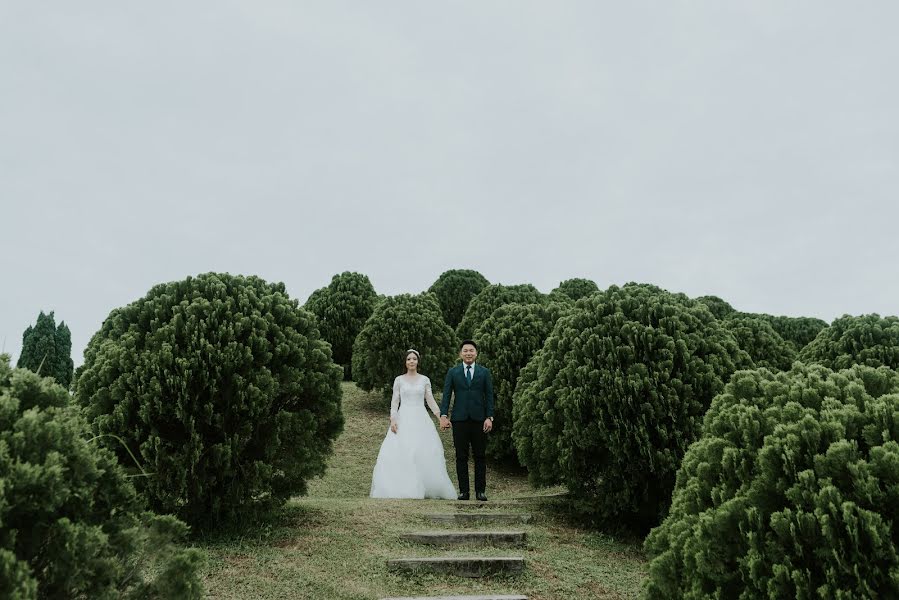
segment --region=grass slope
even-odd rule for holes
[[[198,543],[209,555],[204,578],[209,598],[280,598],[368,600],[392,596],[442,595],[490,593],[523,593],[536,600],[579,598],[636,598],[646,574],[646,564],[638,542],[624,543],[599,533],[578,530],[552,510],[553,498],[528,498],[535,494],[523,473],[488,464],[488,503],[459,503],[436,500],[382,500],[368,498],[372,470],[388,424],[388,405],[376,395],[366,394],[350,383],[344,384],[345,431],[336,443],[326,476],[311,483],[308,496],[294,499],[270,523],[207,537]],[[431,512],[450,512],[465,510],[532,513],[532,523],[522,526],[530,535],[527,549],[443,550],[409,545],[396,538],[400,532],[444,528],[424,521],[422,515]],[[419,575],[414,578],[388,573],[384,562],[389,558],[456,554],[523,555],[528,563],[524,575],[476,579]],[[456,482],[451,435],[443,433],[448,473]],[[540,494],[560,490],[540,490]]]

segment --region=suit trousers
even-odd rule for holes
[[[483,421],[472,420],[452,421],[452,429],[456,458],[456,467],[460,494],[470,494],[468,465],[469,457],[469,446],[474,459],[475,483],[475,493],[486,493],[486,466],[485,453],[487,442],[487,435],[483,430]]]

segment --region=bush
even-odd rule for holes
[[[513,401],[513,437],[521,462],[527,467],[532,481],[538,485],[565,483],[575,501],[574,508],[595,522],[612,522],[640,529],[657,524],[667,509],[677,467],[688,446],[698,437],[703,413],[734,370],[752,363],[730,334],[702,304],[652,286],[630,284],[620,288],[613,286],[606,291],[580,300],[571,314],[560,319],[543,347],[521,372]]]
[[[651,558],[646,598],[895,598],[899,576],[899,375],[889,369],[860,367],[836,373],[821,366],[796,364],[790,372],[774,373],[764,369],[736,373],[705,416],[701,440],[688,450],[678,474],[670,515],[646,540],[645,547]]]
[[[340,369],[332,362],[329,345],[320,339],[313,316],[288,297],[282,284],[270,284],[258,278],[209,273],[153,287],[144,298],[112,312],[85,350],[85,362],[76,375],[75,393],[98,434],[117,434],[128,448],[110,437],[102,438],[125,465],[131,465],[130,450],[156,475],[135,481],[157,511],[174,513],[190,523],[205,526],[269,510],[291,496],[305,493],[308,479],[322,474],[333,440],[342,429]]]
[[[455,362],[456,355],[455,338],[452,330],[444,321],[436,295],[429,293],[417,295],[404,294],[386,298],[377,308],[363,328],[356,340],[353,353],[353,369],[357,385],[364,390],[381,390],[389,397],[395,377],[405,372],[405,352],[413,347],[421,353],[419,372],[429,377],[435,390],[440,390],[447,371]]]
[[[533,285],[527,284],[508,286],[500,284],[494,284],[485,288],[472,299],[456,331],[459,340],[470,339],[474,336],[476,329],[500,306],[513,303],[523,304],[536,303],[544,303],[547,299]]]
[[[846,315],[834,321],[829,328],[823,329],[815,339],[804,348],[800,354],[800,361],[818,363],[835,370],[848,368],[856,364],[874,367],[885,366],[899,370],[899,317],[892,316],[882,317],[876,314],[853,316]]]
[[[472,299],[482,290],[491,283],[477,271],[462,269],[454,269],[442,273],[428,291],[435,294],[440,305],[444,320],[451,328],[455,329],[461,321]]]
[[[580,278],[573,278],[561,282],[559,286],[552,291],[550,295],[556,295],[560,294],[565,296],[574,301],[575,301],[599,291],[597,284],[591,280]]]
[[[513,395],[520,371],[543,345],[559,318],[572,310],[570,304],[554,303],[545,305],[537,304],[509,304],[501,306],[479,327],[475,335],[479,349],[478,361],[491,370],[495,397],[495,419],[492,432],[488,438],[487,453],[495,459],[518,459],[512,441]]]
[[[53,377],[55,381],[64,387],[69,389],[73,374],[73,361],[71,357],[71,334],[69,329],[63,321],[56,327],[53,311],[46,315],[41,311],[34,327],[29,326],[24,333],[21,354],[17,362],[17,367],[32,370],[40,375]]]
[[[198,551],[180,548],[174,542],[185,537],[188,528],[178,520],[145,512],[140,498],[113,454],[88,438],[89,427],[63,387],[26,369],[10,369],[7,355],[0,355],[0,596],[7,598],[170,598],[175,590],[180,598],[199,598],[203,594],[197,574],[201,557]]]
[[[783,339],[792,344],[796,351],[800,351],[813,340],[814,340],[821,331],[827,327],[827,323],[821,319],[806,317],[775,316],[764,314],[760,316],[768,320],[774,329]]]
[[[373,311],[376,303],[377,295],[367,276],[352,272],[344,272],[334,276],[328,286],[315,291],[306,302],[305,308],[317,316],[319,329],[323,339],[331,344],[334,361],[344,368],[344,378],[349,380],[351,376],[352,347],[357,335]]]
[[[710,311],[717,319],[722,320],[729,316],[734,315],[737,311],[727,302],[719,297],[712,295],[709,295],[696,298],[697,301],[705,304]]]
[[[744,313],[734,313],[723,320],[723,324],[734,336],[740,347],[748,353],[757,367],[765,367],[775,370],[789,370],[797,355],[793,345],[785,341],[771,326],[767,320],[758,316]]]

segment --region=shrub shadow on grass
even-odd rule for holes
[[[615,542],[626,546],[641,545],[648,531],[635,527],[631,523],[621,520],[610,522],[597,521],[587,509],[583,502],[566,495],[551,495],[539,500],[539,508],[549,525],[555,524],[596,534],[607,536]]]
[[[193,538],[194,542],[207,546],[231,546],[235,545],[244,547],[273,546],[283,545],[296,536],[298,530],[311,530],[325,525],[327,520],[322,509],[301,505],[294,502],[288,502],[284,506],[236,523],[226,523],[215,529],[196,532]]]

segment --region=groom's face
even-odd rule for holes
[[[470,364],[474,362],[477,356],[477,350],[473,345],[469,344],[465,344],[460,351],[460,357],[465,364]]]

